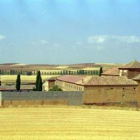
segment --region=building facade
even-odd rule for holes
[[[84,91],[84,104],[127,104],[136,105],[137,103],[137,86],[138,86],[137,82],[133,81],[132,79],[128,79],[124,76],[104,76],[98,77],[100,76],[89,77],[85,77],[65,75],[65,76],[58,77],[55,84],[59,86],[62,90],[67,91]]]
[[[55,86],[55,84],[56,78],[54,77],[52,77],[48,79],[44,81],[44,82],[42,86],[43,91],[48,91]]]
[[[139,108],[140,106],[140,74],[134,78],[132,79],[134,80],[138,83],[137,94],[138,106]]]
[[[121,76],[125,76],[129,79],[133,79],[134,78],[140,74],[140,63],[138,61],[134,61],[132,62],[127,64],[119,68],[119,75]]]

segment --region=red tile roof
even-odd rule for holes
[[[59,77],[58,76],[57,80],[61,80],[62,81],[71,83],[85,86],[88,85],[93,85],[91,86],[97,85],[95,86],[104,85],[125,85],[123,86],[128,85],[137,85],[137,82],[136,82],[131,79],[127,79],[126,77],[122,76],[100,76],[102,77],[95,76],[91,77],[87,76],[84,77],[71,75],[67,75]]]
[[[138,84],[134,81],[130,79],[125,78],[127,77],[121,76],[103,76],[99,77],[93,77],[87,82],[83,84],[86,85],[136,85]]]
[[[61,76],[56,79],[59,80],[72,83],[76,83],[84,78],[80,76],[70,75],[63,75],[65,76]]]
[[[137,61],[133,61],[133,62],[126,64],[119,68],[120,69],[140,69],[140,63]]]
[[[119,69],[117,68],[112,68],[102,73],[102,75],[117,76],[119,76]]]

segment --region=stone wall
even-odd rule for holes
[[[102,86],[98,87],[85,87],[84,96],[84,103],[87,104],[137,104],[137,86],[130,86],[128,87],[124,86],[126,87],[120,86]]]
[[[101,86],[91,87],[89,86],[85,87],[85,91],[84,92],[80,91],[70,91],[46,92],[33,92],[35,91],[29,92],[3,92],[0,97],[2,102],[3,101],[4,101],[8,103],[13,102],[17,105],[19,101],[22,105],[22,103],[35,104],[43,104],[41,103],[50,104],[61,104],[74,105],[93,104],[101,104],[121,105],[125,105],[127,104],[135,106],[138,104],[140,107],[140,96],[138,90],[139,88],[140,90],[140,85],[139,83],[139,87],[135,86]]]
[[[62,101],[67,101],[68,105],[82,105],[83,103],[83,92],[60,92],[62,91],[55,92],[51,91],[53,92],[37,92],[33,91],[31,92],[3,92],[2,95],[2,99],[0,100],[5,101],[31,101],[35,100],[33,101],[60,101],[64,100]]]
[[[140,107],[140,81],[138,81],[138,86],[137,95],[138,107]]]

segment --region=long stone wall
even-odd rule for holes
[[[29,101],[57,101],[64,100],[68,102],[68,105],[82,105],[83,103],[83,92],[75,91],[77,92],[64,92],[60,91],[50,92],[37,92],[34,91],[30,92],[5,92],[1,93],[1,101]]]

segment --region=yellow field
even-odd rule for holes
[[[94,68],[90,67],[86,67],[88,68],[81,69],[84,70],[90,71],[97,70],[97,71],[101,68],[99,67],[92,67]]]
[[[17,76],[15,75],[2,75],[1,78],[2,83],[15,83],[16,81]],[[35,82],[36,80],[36,76],[34,75],[35,76],[31,76],[21,75],[21,82],[24,82],[22,83],[27,82]],[[42,75],[42,80],[44,80],[51,77],[55,77],[59,75]]]
[[[35,108],[0,108],[0,140],[140,140],[140,111],[125,110],[105,109],[98,108],[94,109],[94,108],[70,107],[45,107],[40,108],[39,106]]]

